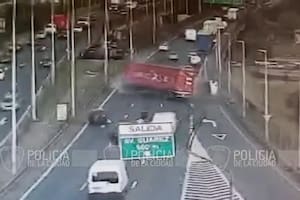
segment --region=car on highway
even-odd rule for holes
[[[42,42],[38,40],[36,41],[34,41],[34,45],[37,46],[42,45]],[[32,44],[32,43],[31,39],[30,39],[26,41],[26,45],[31,46]]]
[[[90,22],[89,24],[89,20],[88,17],[79,17],[76,23],[77,24],[81,26],[87,27],[88,25],[89,27]]]
[[[112,48],[114,49],[110,49],[109,52],[109,57],[110,59],[119,60],[123,59],[125,57],[125,53],[123,49],[119,48]]]
[[[44,58],[39,62],[40,66],[45,67],[50,67],[52,63],[50,58],[46,58],[48,57]]]
[[[127,15],[128,13],[128,9],[127,8],[124,8],[120,9],[118,14],[123,15]]]
[[[133,9],[136,8],[138,3],[135,1],[127,1],[126,3],[125,1],[125,5],[128,9],[129,8]]]
[[[43,52],[47,50],[47,47],[44,45],[39,45],[41,46],[37,46],[36,49],[37,52]]]
[[[67,37],[67,31],[61,31],[57,33],[57,38],[60,39],[66,39]]]
[[[178,60],[179,58],[177,53],[175,52],[171,52],[168,57],[170,61],[171,60]]]
[[[16,47],[15,45],[16,51],[20,51],[22,49],[22,45],[17,43],[16,42]],[[8,45],[8,50],[11,51],[13,50],[13,45],[14,44],[10,43]]]
[[[169,49],[169,47],[167,43],[162,43],[164,44],[159,45],[159,50],[162,51],[168,51]]]
[[[0,59],[0,63],[3,64],[11,63],[11,56],[7,55],[3,55]]]
[[[4,98],[2,102],[0,103],[0,107],[2,111],[9,111],[13,109],[13,107],[12,98]],[[18,110],[20,107],[20,101],[17,97],[15,105],[16,110]]]
[[[56,25],[54,24],[48,23],[50,24],[48,24],[44,27],[44,31],[46,34],[50,34],[58,32],[57,31]]]
[[[4,98],[7,99],[12,99],[12,92],[11,91],[7,91],[9,92],[5,93]],[[16,91],[16,99],[17,97],[18,99],[19,95]]]
[[[75,31],[73,32],[82,32],[83,30],[82,26],[78,24],[76,25],[75,25],[73,30]]]
[[[38,31],[35,36],[36,39],[45,39],[47,37],[47,33],[43,30],[42,31]]]
[[[88,120],[91,125],[104,126],[111,123],[111,119],[110,121],[104,111],[100,109],[95,109],[97,110],[93,110],[89,113]]]
[[[1,69],[0,70],[0,79],[1,81],[5,79],[5,70]]]

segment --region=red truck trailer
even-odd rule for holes
[[[68,16],[64,14],[55,14],[53,17],[54,24],[56,25],[57,29],[62,30],[66,30],[68,27]]]
[[[200,86],[201,76],[202,72],[202,68],[194,68],[190,66],[176,67],[172,67],[161,65],[145,63],[131,63],[126,66],[123,75],[123,82],[125,85],[129,85],[147,88],[157,90],[170,92],[173,96],[179,97],[188,98],[198,94],[199,90],[198,86]]]

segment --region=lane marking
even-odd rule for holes
[[[233,121],[227,113],[223,108],[223,107],[219,105],[218,107],[221,112],[225,117],[228,121],[239,134],[250,146],[256,150],[257,148],[258,150],[258,146],[253,143],[242,131]],[[300,192],[300,188],[297,183],[293,180],[288,177],[290,176],[285,175],[282,171],[281,169],[276,166],[277,167],[273,167],[276,172],[285,180],[299,192]]]
[[[56,166],[60,160],[67,152],[73,145],[81,136],[85,131],[87,128],[89,124],[88,122],[83,125],[83,126],[72,140],[60,154],[50,166],[40,177],[21,197],[20,200],[24,200],[29,196],[32,191],[36,189],[39,184],[47,177]],[[117,89],[115,88],[106,98],[101,104],[98,108],[100,109],[104,107],[104,106],[115,93],[116,93]]]
[[[84,182],[80,188],[80,191],[83,191],[87,186],[87,182]]]

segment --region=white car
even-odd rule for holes
[[[193,52],[191,52],[191,54],[190,52],[188,56],[189,58],[189,62],[192,64],[197,64],[201,62],[201,58],[200,57],[197,53]]]
[[[75,25],[73,30],[75,31],[73,32],[82,32],[83,30],[82,26],[78,25]]]
[[[88,26],[89,25],[89,21],[88,17],[81,17],[77,20],[77,24],[79,25]]]
[[[5,98],[0,104],[0,106],[1,110],[5,111],[9,111],[13,109],[12,99],[10,98]],[[20,104],[18,100],[17,99],[15,106],[15,107],[17,111],[20,107]]]
[[[169,59],[172,60],[178,60],[179,58],[178,59],[178,54],[174,52],[171,52],[169,55]]]
[[[39,31],[40,32],[37,32],[35,37],[37,38],[35,39],[45,39],[47,37],[47,33],[44,31]]]
[[[47,34],[51,34],[52,32],[55,33],[57,32],[56,26],[57,25],[53,24],[49,23],[51,24],[47,24],[44,29],[44,32]]]
[[[5,71],[2,69],[0,69],[0,80],[4,80],[5,78]]]
[[[162,44],[159,46],[159,50],[162,51],[168,51],[169,49],[169,47],[167,43],[163,43],[165,44]]]

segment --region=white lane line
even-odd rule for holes
[[[252,148],[257,149],[258,149],[258,146],[253,143],[241,130],[233,121],[227,113],[223,108],[223,107],[219,105],[219,108],[221,112],[234,128],[239,134]],[[285,174],[283,173],[281,169],[277,167],[273,167],[276,172],[282,177],[292,186],[299,192],[300,192],[300,188],[298,184],[291,179]]]
[[[29,196],[32,191],[36,189],[41,182],[47,177],[56,166],[60,160],[67,152],[80,137],[88,127],[89,123],[88,122],[84,124],[84,125],[72,140],[60,154],[50,166],[40,177],[25,193],[21,196],[20,200],[24,200]],[[103,108],[103,107],[115,93],[116,93],[117,89],[114,89],[106,98],[101,104],[98,108]]]
[[[80,188],[80,191],[83,191],[87,186],[87,182],[84,182]]]

